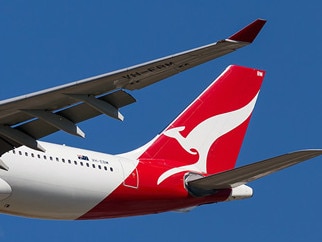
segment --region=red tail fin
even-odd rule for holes
[[[141,156],[140,159],[152,159],[165,160],[166,162],[177,161],[182,162],[183,166],[171,169],[163,174],[159,179],[159,183],[171,175],[183,170],[193,170],[204,173],[211,174],[220,172],[231,169],[235,166],[237,158],[259,91],[265,72],[260,70],[237,66],[229,66],[203,93],[160,134]]]

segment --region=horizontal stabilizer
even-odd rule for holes
[[[224,172],[212,175],[188,182],[187,184],[188,188],[194,191],[198,191],[200,193],[204,193],[207,191],[215,190],[219,189],[232,188],[242,185],[278,171],[288,167],[299,163],[312,158],[322,155],[322,149],[318,149],[314,150],[307,150],[297,151],[287,154],[261,161],[248,165]]]

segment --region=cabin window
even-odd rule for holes
[[[107,167],[105,166],[104,165],[104,170],[107,171]]]
[[[113,168],[111,167],[110,166],[110,171],[113,172]]]
[[[22,153],[23,152],[19,151],[19,155],[22,155]]]
[[[34,153],[31,153],[31,157],[34,157]]]
[[[89,163],[86,163],[86,166],[89,167]]]
[[[95,168],[95,164],[92,164],[92,167]]]
[[[65,159],[63,158],[62,157],[62,162],[65,163]]]
[[[77,161],[74,161],[74,164],[77,165]]]
[[[25,152],[25,156],[28,156],[28,154],[29,153]]]
[[[56,156],[56,161],[59,162],[59,158],[57,157]]]
[[[83,162],[80,162],[80,165],[83,166]]]

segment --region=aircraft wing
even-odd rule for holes
[[[206,194],[210,191],[220,189],[233,188],[247,183],[263,177],[270,174],[288,167],[299,163],[312,158],[322,155],[322,149],[318,149],[316,150],[306,150],[298,151],[261,161],[248,165],[244,166],[231,170],[201,178],[196,180],[190,181],[187,184],[188,188],[200,194]]]
[[[2,101],[0,101],[0,155],[14,148],[23,145],[39,150],[44,150],[36,140],[62,129],[68,133],[84,137],[84,132],[75,124],[102,114],[105,114],[117,119],[123,120],[123,116],[119,113],[119,108],[135,102],[134,98],[123,90],[132,90],[142,88],[178,73],[203,63],[222,56],[251,43],[260,31],[266,21],[258,19],[241,30],[228,38],[209,45],[204,46],[131,67],[60,86]]]

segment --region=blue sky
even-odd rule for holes
[[[125,152],[146,143],[160,131],[231,63],[264,69],[267,73],[237,164],[239,166],[298,149],[311,148],[322,148],[322,74],[321,70],[322,48],[322,21],[320,1],[191,1],[120,1],[113,3],[106,1],[0,1],[0,27],[1,31],[0,52],[0,99],[4,99],[119,69],[213,42],[229,36],[256,18],[264,18],[269,21],[253,44],[234,53],[175,76],[142,90],[131,92],[138,102],[122,109],[125,121],[119,122],[103,116],[81,123],[80,127],[86,132],[86,139],[72,137],[61,132],[43,139],[47,141],[111,153]],[[48,221],[0,215],[0,239],[6,241],[172,241],[284,241],[288,239],[295,241],[321,241],[322,191],[322,158],[317,158],[249,184],[254,190],[254,198],[246,200],[202,206],[184,214],[171,212],[162,214],[128,218],[96,221]]]

